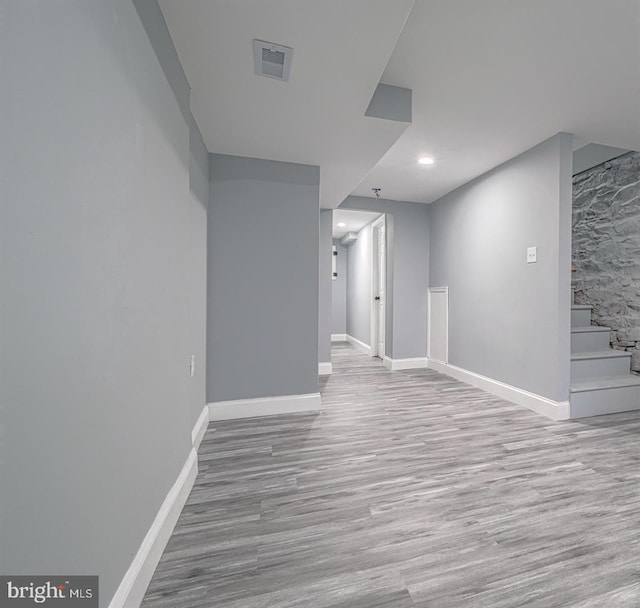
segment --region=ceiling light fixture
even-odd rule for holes
[[[424,165],[433,165],[434,163],[434,159],[426,156],[424,157],[419,158],[418,163]]]
[[[337,225],[337,227],[346,227],[346,223],[342,222],[338,222]]]

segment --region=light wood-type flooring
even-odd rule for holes
[[[640,606],[640,411],[569,422],[555,422],[431,370],[387,371],[379,362],[342,343],[333,346],[333,375],[321,381],[324,410],[318,415],[300,414],[211,423],[199,451],[199,476],[147,592],[143,608],[511,608],[519,606],[546,608],[635,608]]]

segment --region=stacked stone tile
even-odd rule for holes
[[[589,304],[593,307],[592,320],[593,324],[611,327],[611,346],[616,349],[628,351],[632,354],[631,368],[640,373],[640,153],[631,152],[574,176],[573,185],[573,244],[572,261],[576,270],[573,276],[573,284],[576,294],[576,304]]]

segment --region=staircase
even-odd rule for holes
[[[571,312],[571,377],[570,400],[570,418],[578,418],[631,410],[640,409],[640,376],[631,374],[630,369],[631,353],[610,349],[610,328],[591,325],[591,305],[573,305]]]

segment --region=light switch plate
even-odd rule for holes
[[[527,263],[536,263],[537,261],[537,247],[533,246],[535,247],[531,247],[527,248]]]

